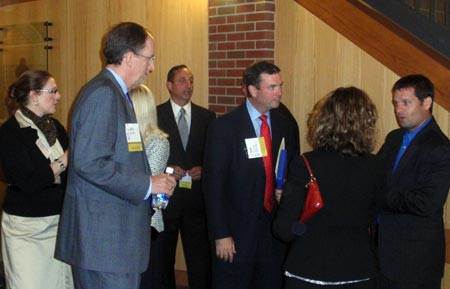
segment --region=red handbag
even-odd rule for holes
[[[323,208],[324,204],[316,178],[314,176],[309,163],[307,159],[304,155],[301,155],[309,172],[310,176],[310,180],[305,186],[308,190],[303,211],[298,222],[303,224],[309,219],[316,214],[319,210]]]

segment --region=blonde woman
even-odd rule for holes
[[[157,123],[157,116],[156,107],[153,95],[150,89],[144,85],[139,85],[130,90],[129,93],[132,100],[136,116],[144,144],[147,157],[151,170],[152,175],[158,175],[164,172],[167,165],[167,161],[169,156],[170,147],[168,139],[168,135],[159,129]],[[152,288],[157,288],[161,281],[162,273],[158,271],[161,269],[160,252],[159,240],[157,238],[158,232],[164,231],[164,225],[162,217],[162,210],[158,209],[154,209],[155,213],[153,214],[151,223],[152,229],[152,241],[149,268],[142,275],[140,289],[149,288],[151,283]]]

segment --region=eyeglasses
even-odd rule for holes
[[[147,63],[154,62],[155,60],[155,56],[149,56],[151,57],[143,55],[142,54],[134,53],[136,56],[144,58],[147,60]]]
[[[55,94],[59,91],[58,90],[57,88],[52,88],[54,89],[38,89],[35,91],[40,92],[46,92],[50,94]]]

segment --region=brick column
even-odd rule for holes
[[[209,107],[219,115],[228,112],[243,101],[241,86],[241,79],[244,68],[257,60],[274,61],[274,32],[275,24],[274,20],[275,6],[275,0],[209,0]]]

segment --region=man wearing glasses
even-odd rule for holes
[[[140,275],[147,267],[149,258],[150,238],[151,194],[164,193],[170,196],[176,183],[174,177],[163,174],[150,177],[151,173],[148,165],[132,103],[128,93],[128,89],[143,82],[148,74],[154,70],[154,37],[143,27],[134,23],[121,23],[112,28],[106,36],[103,52],[107,64],[106,68],[83,87],[75,105],[71,122],[70,157],[71,170],[69,171],[67,191],[61,216],[55,257],[72,265],[76,288],[139,289]]]

